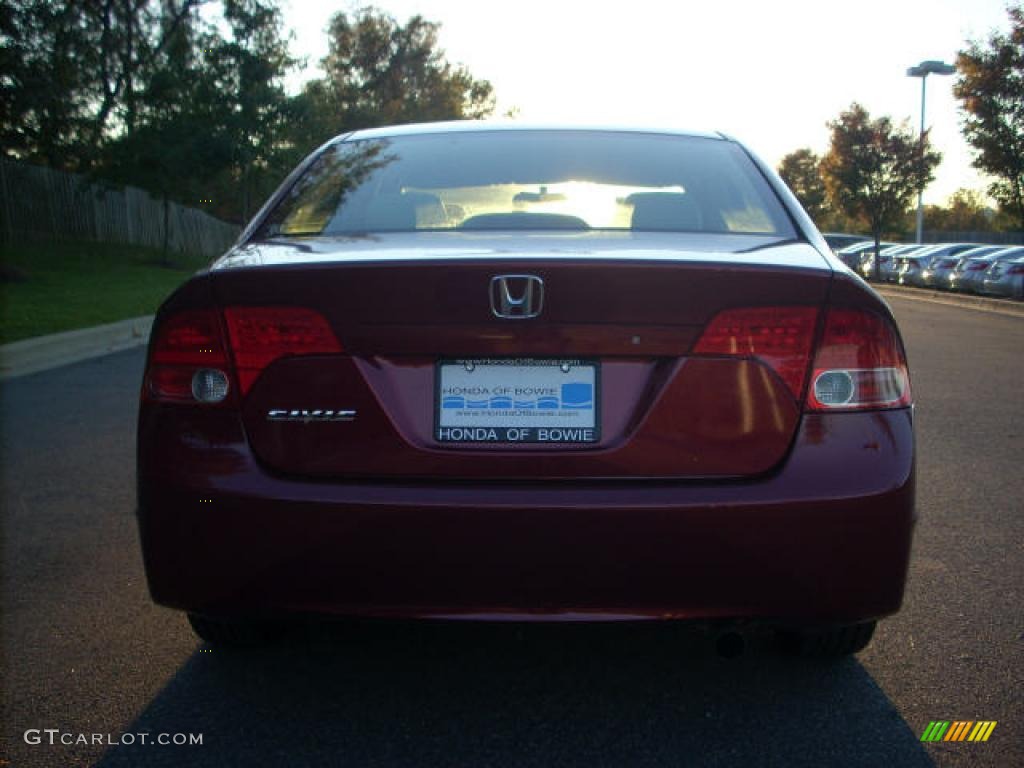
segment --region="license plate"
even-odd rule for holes
[[[599,366],[598,362],[573,359],[468,359],[440,361],[437,366],[435,437],[440,443],[594,443],[600,439]]]

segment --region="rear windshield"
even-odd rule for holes
[[[795,237],[793,226],[782,205],[749,157],[735,143],[718,139],[618,132],[517,130],[439,133],[340,142],[326,150],[305,172],[263,222],[255,237],[329,235],[436,230],[615,230],[733,233]]]

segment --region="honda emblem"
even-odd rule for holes
[[[491,278],[490,291],[491,312],[497,317],[505,319],[527,319],[537,317],[542,311],[544,295],[543,279],[533,275],[498,275]]]

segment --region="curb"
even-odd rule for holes
[[[931,303],[957,307],[1016,317],[1024,317],[1024,302],[1007,299],[992,298],[973,295],[957,294],[933,290],[907,287],[888,284],[880,285],[872,282],[871,286],[880,294],[886,297],[896,297]]]
[[[149,336],[154,317],[150,315],[93,327],[27,339],[0,346],[0,380],[5,380],[101,356],[148,343]]]

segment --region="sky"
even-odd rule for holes
[[[828,149],[828,122],[857,100],[874,116],[887,115],[920,127],[921,79],[906,76],[907,67],[935,58],[952,64],[966,40],[985,40],[993,30],[1008,30],[1006,0],[865,0],[837,2],[830,0],[700,0],[631,0],[619,3],[573,0],[517,0],[511,3],[482,0],[376,0],[373,4],[403,22],[416,13],[441,24],[440,44],[451,62],[464,64],[475,77],[489,80],[495,88],[498,116],[515,107],[522,122],[577,123],[723,131],[741,140],[773,166],[789,151],[806,146],[821,154]],[[952,94],[953,77],[930,76],[927,80],[926,123],[943,160],[924,196],[925,203],[940,204],[961,187],[983,191],[987,182],[971,166],[971,150],[961,136],[958,103]],[[293,53],[306,58],[309,66],[289,83],[291,88],[319,74],[318,63],[327,51],[326,27],[330,15],[366,4],[325,0],[282,0],[285,22],[294,31]]]

